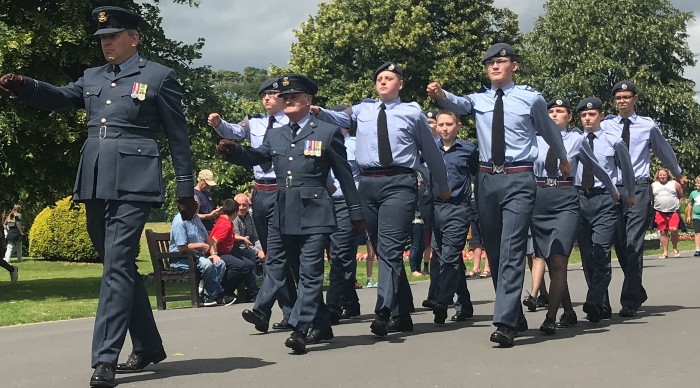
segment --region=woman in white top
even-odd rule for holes
[[[677,248],[679,237],[678,229],[680,222],[680,216],[678,212],[680,205],[680,201],[683,197],[683,193],[681,185],[671,177],[669,171],[665,169],[660,169],[657,173],[656,180],[651,186],[654,210],[655,208],[655,222],[660,234],[660,241],[663,252],[660,258],[665,259],[668,255],[668,247],[669,241],[668,232],[670,232],[674,255],[675,257],[679,257],[680,253]]]

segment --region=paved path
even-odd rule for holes
[[[537,329],[544,318],[544,311],[526,313],[531,329],[517,339],[513,349],[497,349],[487,340],[492,331],[493,291],[490,280],[470,280],[468,285],[475,302],[475,319],[471,322],[436,325],[432,323],[432,313],[421,308],[414,316],[415,332],[393,334],[381,341],[368,332],[376,290],[368,289],[359,290],[364,316],[334,327],[335,339],[329,343],[310,346],[307,355],[291,355],[283,345],[288,333],[257,334],[241,317],[241,310],[251,305],[159,311],[155,315],[169,355],[166,361],[139,374],[118,376],[120,387],[493,387],[582,387],[607,386],[630,387],[700,387],[700,342],[697,324],[700,320],[700,259],[691,257],[692,252],[684,252],[682,259],[646,260],[644,277],[649,299],[638,317],[624,320],[614,314],[613,319],[596,325],[581,320],[577,328],[558,330],[556,336],[544,337]],[[91,372],[89,354],[93,318],[68,321],[0,328],[0,387],[86,387]],[[570,266],[569,278],[573,300],[581,302],[585,295],[585,281],[577,266]],[[622,274],[617,267],[610,287],[613,309],[617,313]],[[411,285],[417,306],[427,293],[427,281]],[[580,320],[585,317],[578,302],[576,309]],[[128,355],[130,346],[127,342],[122,360]],[[281,318],[276,310],[273,320]]]

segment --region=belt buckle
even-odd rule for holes
[[[98,137],[101,139],[105,139],[106,137],[107,132],[107,128],[104,124],[102,127],[101,125],[99,129],[99,133]]]
[[[496,163],[492,163],[492,174],[504,174],[505,172],[505,164],[499,165],[494,164]]]
[[[558,185],[558,178],[547,177],[545,184],[546,187],[557,187]]]
[[[286,176],[285,186],[288,188],[293,187],[291,186],[292,184],[292,178],[293,177],[289,176],[287,178]]]

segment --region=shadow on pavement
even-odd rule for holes
[[[126,374],[117,374],[116,382],[119,384],[125,384],[155,380],[162,380],[174,377],[207,374],[220,374],[242,369],[254,369],[276,364],[275,362],[269,362],[258,358],[244,357],[228,357],[230,358],[178,360],[171,362],[166,362],[150,367],[145,371],[140,373]]]

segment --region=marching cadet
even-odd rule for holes
[[[559,162],[559,168],[564,179],[570,175],[571,171],[559,130],[547,113],[546,103],[540,94],[528,86],[513,85],[513,75],[519,66],[514,48],[504,43],[498,43],[491,46],[484,55],[482,62],[492,84],[489,89],[463,97],[444,91],[439,83],[432,83],[427,86],[428,95],[438,100],[441,106],[458,114],[474,114],[479,142],[480,167],[477,182],[477,205],[485,247],[491,267],[496,294],[493,323],[498,328],[490,337],[491,341],[505,347],[512,346],[516,334],[528,329],[520,301],[524,279],[527,236],[534,204],[536,186],[533,174],[533,163],[537,157],[536,128],[551,147]]]
[[[48,110],[86,109],[88,135],[82,151],[73,196],[74,201],[86,203],[87,231],[104,267],[92,342],[92,366],[95,370],[90,380],[90,387],[115,387],[115,369],[123,371],[141,371],[145,366],[165,360],[166,355],[152,312],[145,285],[135,263],[142,231],[152,207],[161,205],[164,201],[161,162],[156,134],[162,125],[167,135],[176,174],[178,205],[183,219],[191,220],[197,211],[193,188],[193,170],[187,125],[182,109],[181,88],[174,70],[143,58],[137,51],[140,36],[136,30],[143,20],[140,15],[122,8],[103,6],[95,9],[92,14],[99,24],[95,35],[100,37],[102,50],[108,64],[85,70],[83,77],[65,87],[58,87],[26,77],[10,74],[0,77],[0,96],[13,95],[29,105]],[[134,347],[126,363],[117,365],[117,361],[128,330]]]
[[[309,114],[312,98],[318,89],[316,83],[308,77],[297,74],[289,74],[277,80],[286,106],[284,111],[289,119],[289,125],[271,128],[268,136],[258,148],[241,146],[226,138],[220,141],[218,151],[228,162],[244,166],[252,166],[267,162],[273,162],[278,187],[275,208],[268,237],[266,272],[263,287],[273,294],[283,287],[290,263],[299,262],[299,293],[288,323],[295,329],[284,345],[299,353],[306,351],[306,335],[311,327],[319,331],[316,337],[320,340],[328,340],[333,338],[328,309],[323,301],[324,248],[329,235],[336,230],[333,201],[327,187],[329,169],[333,169],[344,194],[351,224],[356,231],[363,231],[365,223],[362,214],[362,209],[347,158],[342,134],[338,127],[315,119]],[[243,319],[257,326],[267,326],[269,319],[269,311],[243,310]]]
[[[446,170],[428,124],[417,103],[402,103],[398,96],[404,84],[402,67],[392,62],[386,62],[375,71],[373,77],[380,101],[365,101],[352,107],[349,112],[335,112],[317,108],[313,109],[319,119],[344,127],[357,126],[356,157],[362,172],[359,191],[367,208],[366,216],[372,245],[376,248],[379,264],[379,282],[375,309],[376,317],[369,328],[376,336],[385,336],[390,332],[414,330],[410,314],[414,309],[412,295],[403,263],[402,255],[411,230],[416,204],[417,184],[414,170],[421,167],[421,155],[431,172],[433,181],[437,186],[441,198],[447,199],[450,194],[447,183]]]
[[[608,287],[611,280],[611,253],[617,220],[616,205],[601,181],[595,178],[592,170],[582,163],[583,167],[577,169],[575,183],[579,196],[580,216],[577,236],[585,278],[588,285],[588,290],[583,309],[589,321],[594,323],[610,318],[611,312],[608,293]],[[634,191],[634,175],[629,154],[625,145],[619,135],[600,129],[604,117],[602,101],[595,96],[581,100],[576,109],[579,114],[587,141],[597,160],[615,185],[623,180],[628,196],[627,203],[631,208],[636,202]],[[618,169],[621,169],[622,179],[620,179]]]
[[[648,224],[647,219],[651,204],[650,195],[650,149],[672,173],[683,186],[688,180],[683,176],[674,151],[662,134],[658,126],[651,118],[637,115],[635,111],[635,105],[639,98],[635,84],[626,80],[617,83],[612,89],[619,114],[611,119],[604,121],[601,125],[603,129],[616,132],[622,139],[629,150],[634,171],[634,190],[638,204],[633,207],[625,206],[624,198],[618,210],[618,221],[615,245],[617,257],[624,274],[624,280],[621,293],[620,302],[622,307],[619,313],[620,317],[634,317],[641,306],[648,297],[642,284],[644,234]]]
[[[437,199],[434,203],[435,242],[433,250],[440,268],[439,273],[436,300],[433,306],[434,322],[443,325],[448,315],[447,308],[456,293],[458,295],[460,310],[451,320],[456,321],[463,321],[473,316],[473,309],[466,281],[466,269],[462,255],[474,210],[471,206],[471,176],[478,172],[478,154],[476,145],[470,141],[456,139],[461,126],[458,114],[444,110],[437,114],[437,128],[440,138],[438,145],[447,169],[448,183],[452,193],[447,200]]]
[[[211,113],[208,118],[208,123],[222,138],[234,140],[248,139],[252,147],[256,148],[260,146],[267,136],[268,130],[286,125],[290,122],[284,112],[285,103],[279,93],[278,78],[272,78],[265,81],[261,86],[258,93],[267,112],[266,116],[259,118],[246,119],[239,124],[233,124],[223,120],[218,113]],[[268,231],[271,225],[277,194],[277,181],[272,162],[266,162],[253,167],[255,180],[252,194],[251,203],[254,224],[262,245],[263,251],[267,252]],[[259,292],[255,302],[255,310],[267,312],[268,317],[276,298],[283,313],[283,319],[279,322],[272,325],[273,329],[280,330],[288,329],[288,320],[297,297],[296,284],[298,269],[293,267],[285,282],[285,286],[277,291],[276,295],[268,293],[264,286]],[[258,326],[259,331],[267,332],[268,326]]]
[[[556,330],[555,318],[561,303],[564,311],[558,322],[560,327],[576,326],[577,318],[569,294],[567,280],[567,268],[569,257],[574,246],[579,219],[579,195],[574,185],[574,178],[563,179],[558,169],[558,161],[553,151],[541,136],[537,136],[539,155],[533,166],[537,182],[537,190],[531,228],[536,254],[534,265],[541,261],[542,268],[546,260],[550,276],[549,305],[545,320],[539,329],[546,334],[554,334]],[[600,166],[589,144],[579,130],[567,131],[567,125],[573,118],[570,102],[564,98],[556,98],[547,103],[549,115],[559,128],[574,177],[578,171],[579,162],[593,173],[608,191],[615,201],[619,201],[620,196],[614,184],[604,168]]]

